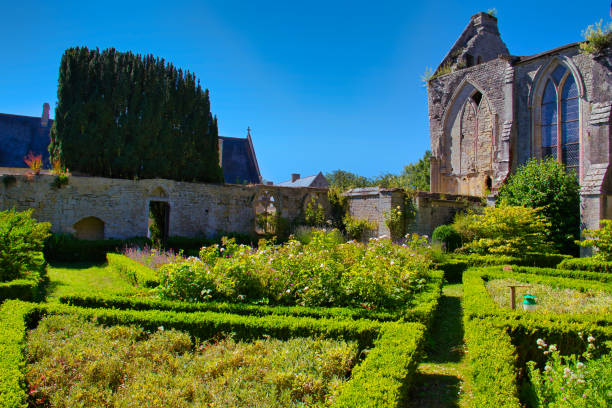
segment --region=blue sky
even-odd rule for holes
[[[475,12],[497,8],[501,36],[513,55],[530,55],[582,39],[581,32],[586,26],[602,19],[609,21],[609,0],[590,0],[577,3],[562,0],[466,1],[427,1],[414,3],[407,1],[235,1],[161,2],[3,1],[0,18],[0,36],[3,40],[0,68],[0,112],[36,116],[41,114],[43,101],[55,106],[58,69],[63,50],[71,46],[108,47],[144,54],[152,53],[196,74],[211,93],[212,110],[219,118],[220,134],[243,138],[250,125],[262,176],[275,182],[286,180],[292,172],[308,175],[342,169],[370,177],[387,172],[400,172],[404,165],[419,159],[429,146],[427,95],[420,79],[427,66],[435,69]]]

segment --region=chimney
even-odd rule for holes
[[[46,127],[48,126],[49,118],[50,104],[45,102],[43,105],[43,111],[41,119],[41,125],[42,127]]]
[[[298,173],[292,173],[291,176],[291,181],[294,182],[299,179],[300,179],[300,174]]]

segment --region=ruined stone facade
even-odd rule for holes
[[[178,182],[164,179],[130,180],[71,176],[67,185],[57,188],[50,186],[56,176],[42,175],[28,178],[22,174],[2,179],[6,182],[0,183],[0,210],[14,208],[20,212],[33,207],[36,220],[50,222],[54,233],[69,233],[85,239],[120,238],[148,236],[149,209],[152,202],[167,203],[169,208],[168,221],[168,235],[188,237],[211,236],[223,232],[255,234],[257,228],[256,215],[264,211],[273,212],[284,218],[289,222],[298,221],[303,217],[303,211],[308,202],[314,198],[329,212],[327,190],[314,188],[294,188],[258,185],[224,185]]]
[[[577,173],[581,187],[581,212],[583,228],[598,228],[600,219],[612,217],[612,196],[608,199],[612,187],[610,178],[612,81],[612,57],[610,53],[596,56],[580,53],[578,42],[533,56],[519,57],[510,55],[499,34],[496,18],[485,13],[480,13],[473,16],[463,33],[446,56],[428,87],[430,130],[432,154],[431,163],[431,192],[480,196],[496,192],[511,172],[531,158],[555,157]]]

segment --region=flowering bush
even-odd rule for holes
[[[606,407],[612,405],[612,359],[610,353],[594,360],[592,353],[595,349],[593,336],[588,336],[587,351],[579,357],[575,355],[561,356],[555,344],[548,346],[542,338],[537,340],[538,348],[545,350],[544,354],[549,356],[543,371],[538,370],[534,361],[527,362],[530,377],[533,385],[537,400],[534,406],[550,408],[555,407]]]
[[[393,239],[397,239],[399,237],[403,235],[404,229],[404,218],[403,213],[400,206],[395,207],[397,208],[392,208],[390,212],[385,213],[385,223],[389,230]]]
[[[283,245],[277,245],[272,241],[261,240],[257,250],[248,246],[236,244],[234,240],[224,240],[222,246],[215,245],[201,249],[199,257],[163,266],[160,270],[162,277],[158,292],[162,298],[194,301],[219,300],[309,306],[353,306],[371,308],[395,308],[403,305],[412,298],[413,294],[422,289],[427,280],[431,262],[425,246],[414,244],[412,240],[406,246],[393,245],[389,239],[373,239],[366,245],[352,241],[339,245],[333,232],[315,231],[310,242],[304,245],[293,239]]]

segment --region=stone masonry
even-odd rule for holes
[[[76,233],[75,225],[94,225],[86,220],[92,218],[103,221],[103,238],[127,238],[148,235],[149,202],[160,201],[169,203],[169,236],[182,236],[186,237],[211,236],[220,232],[231,232],[247,234],[255,234],[257,209],[262,208],[260,201],[264,200],[266,209],[273,205],[275,212],[291,222],[303,218],[303,210],[314,195],[328,212],[327,190],[315,188],[292,188],[258,185],[224,185],[178,182],[164,179],[128,180],[93,177],[70,177],[69,184],[58,189],[50,186],[56,176],[46,175],[35,176],[30,180],[24,175],[2,176],[4,182],[0,184],[0,210],[14,208],[20,211],[33,208],[36,220],[50,222],[54,233]]]
[[[485,13],[478,13],[472,17],[465,30],[437,69],[435,78],[429,81],[428,90],[431,148],[431,192],[483,196],[489,194],[493,197],[508,175],[531,158],[555,157],[577,173],[581,188],[581,210],[582,228],[598,228],[600,219],[612,217],[612,200],[608,200],[612,185],[610,166],[611,157],[612,55],[609,50],[603,56],[580,53],[579,42],[534,55],[525,57],[511,56],[501,38],[497,26],[497,19]]]

